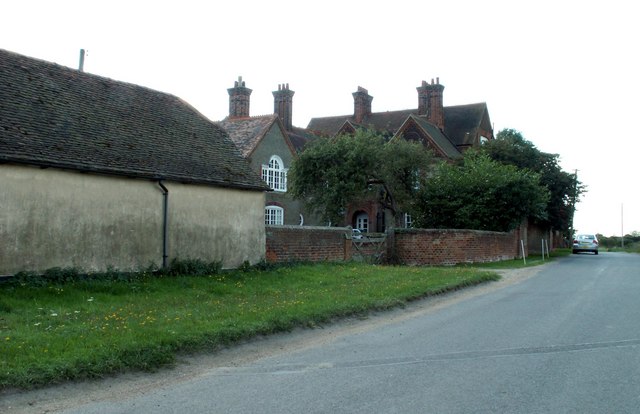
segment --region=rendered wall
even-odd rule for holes
[[[172,257],[189,258],[200,258],[208,260],[221,260],[224,268],[236,268],[245,261],[254,264],[265,258],[264,192],[248,191],[179,184],[165,184],[169,190],[169,252]]]
[[[251,166],[255,170],[257,175],[261,177],[262,171],[262,165],[268,164],[272,156],[276,155],[282,159],[285,168],[289,169],[293,162],[294,156],[290,147],[286,145],[286,142],[281,130],[275,123],[265,135],[250,157]],[[294,199],[285,192],[271,191],[266,194],[266,204],[278,206],[284,208],[284,214],[283,221],[285,225],[299,225],[301,220],[301,215],[303,215],[303,225],[319,225],[319,219],[305,210],[302,202]]]
[[[42,271],[48,268],[72,266],[89,271],[105,270],[109,266],[124,270],[137,270],[153,263],[162,264],[162,243],[163,199],[162,192],[156,182],[23,166],[1,165],[0,173],[0,275],[13,274],[22,270]],[[165,183],[169,190],[169,257],[198,258],[209,261],[222,259],[224,267],[236,267],[245,260],[255,263],[264,257],[263,193],[170,183]]]

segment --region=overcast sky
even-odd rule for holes
[[[273,91],[286,82],[294,92],[293,125],[305,128],[310,118],[353,113],[352,93],[361,85],[373,96],[373,112],[417,108],[417,86],[438,76],[444,87],[444,106],[486,102],[496,132],[507,127],[518,130],[542,151],[560,154],[562,168],[577,175],[589,189],[579,204],[574,226],[580,231],[601,233],[608,236],[640,230],[640,192],[637,188],[639,133],[634,126],[638,117],[640,64],[637,56],[640,27],[632,2],[619,0],[599,1],[492,1],[462,0],[430,1],[326,0],[319,2],[273,0],[217,1],[118,1],[17,0],[3,2],[0,29],[0,48],[76,68],[81,47],[87,50],[84,67],[87,72],[148,87],[179,96],[215,122],[228,114],[228,89],[240,75],[251,90],[251,116],[273,113]]]

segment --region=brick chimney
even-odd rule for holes
[[[240,75],[237,82],[235,81],[234,87],[228,89],[229,97],[229,119],[248,117],[250,116],[250,97],[252,90],[245,87],[245,83]]]
[[[284,126],[287,131],[292,131],[292,99],[295,92],[289,89],[289,84],[278,85],[278,90],[272,92],[274,97],[274,113],[278,115]]]
[[[354,99],[354,113],[355,123],[361,123],[367,116],[371,115],[371,104],[373,97],[369,95],[367,90],[359,86],[358,85],[358,90],[352,94]]]
[[[439,84],[439,78],[436,78],[436,82],[432,79],[430,84],[423,80],[421,86],[417,87],[418,95],[418,115],[426,116],[429,121],[440,129],[444,131],[444,118],[443,95],[444,86]]]

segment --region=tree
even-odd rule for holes
[[[568,173],[562,170],[559,164],[559,155],[541,152],[531,142],[524,139],[521,133],[513,129],[505,129],[498,132],[496,139],[488,142],[482,146],[481,151],[493,159],[503,164],[512,165],[522,169],[526,169],[539,173],[541,182],[549,191],[549,198],[546,208],[546,218],[537,220],[542,224],[546,224],[561,231],[568,238],[572,237],[572,225],[575,206],[580,196],[587,188],[578,180],[576,174]]]
[[[549,192],[540,184],[540,176],[529,170],[521,170],[513,166],[501,164],[491,159],[486,155],[467,150],[461,164],[442,163],[430,177],[424,179],[413,209],[414,220],[418,226],[429,228],[446,228],[509,231],[515,228],[527,217],[544,217]]]
[[[417,180],[421,173],[428,170],[434,157],[421,144],[398,139],[387,142],[383,136],[371,130],[359,130],[353,135],[343,135],[332,138],[321,138],[316,141],[294,160],[288,174],[291,195],[304,201],[308,208],[320,214],[324,220],[336,223],[343,221],[346,209],[351,204],[366,200],[375,199],[395,216],[412,200],[417,189]]]

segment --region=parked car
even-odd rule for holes
[[[579,234],[574,237],[572,251],[573,254],[576,254],[580,252],[592,252],[596,255],[598,254],[598,250],[599,244],[597,237],[593,234]]]
[[[356,228],[355,228],[353,229],[352,230],[352,239],[356,240],[360,240],[363,239],[363,234],[361,230]]]

